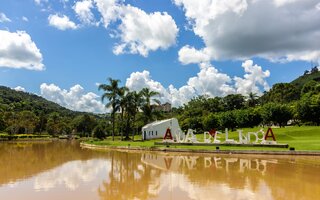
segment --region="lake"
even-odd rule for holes
[[[75,199],[79,200],[98,199],[122,200],[133,199],[162,199],[166,200],[173,199],[226,199],[231,200],[266,199],[288,199],[292,200],[311,199],[320,199],[320,157],[268,156],[259,156],[199,154],[154,153],[140,152],[98,151],[81,149],[78,142],[61,141],[56,142],[6,143],[0,143],[0,200],[20,200],[28,199],[32,200]]]

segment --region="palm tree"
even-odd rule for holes
[[[126,100],[125,96],[126,94],[129,90],[128,88],[124,86],[124,87],[119,88],[119,104],[121,111],[120,119],[121,123],[120,126],[121,140],[123,140],[123,126],[124,122],[123,124],[124,115]]]
[[[123,109],[125,114],[126,124],[125,123],[126,131],[126,135],[125,140],[128,140],[129,138],[129,133],[132,127],[134,127],[134,126],[136,115],[139,111],[140,106],[142,101],[141,94],[135,91],[129,92],[131,91],[127,92],[123,99],[122,99],[124,107]],[[133,133],[133,140],[134,138],[134,131]]]
[[[108,78],[109,84],[100,84],[98,89],[101,90],[101,88],[104,92],[104,94],[102,96],[102,100],[103,102],[106,97],[109,101],[106,105],[106,107],[112,107],[111,115],[112,121],[112,139],[114,142],[115,123],[115,114],[119,109],[119,86],[120,80],[116,80],[111,78]]]
[[[143,88],[140,92],[141,94],[144,98],[144,102],[142,108],[143,113],[144,111],[145,119],[145,123],[147,123],[151,121],[152,119],[152,112],[151,101],[154,101],[155,103],[160,104],[160,101],[156,99],[152,99],[155,95],[159,95],[159,93],[154,91],[152,91],[148,88]]]
[[[250,92],[247,98],[248,98],[247,102],[249,107],[255,107],[253,106],[257,105],[258,101],[257,99],[258,97],[256,93]]]
[[[142,94],[140,93],[135,92],[137,91],[133,91],[132,94],[132,99],[133,101],[131,109],[131,113],[133,120],[133,127],[135,127],[136,116],[137,114],[138,113],[143,101],[142,96]],[[135,130],[134,132],[133,130],[132,135],[132,140],[134,141]]]

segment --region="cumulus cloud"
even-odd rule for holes
[[[122,54],[138,54],[147,57],[150,51],[155,51],[160,49],[165,50],[176,44],[176,38],[179,30],[173,18],[166,12],[158,12],[148,13],[141,9],[124,3],[124,0],[83,0],[75,2],[73,8],[82,25],[98,25],[102,24],[107,30],[113,22],[115,26],[111,29],[112,33],[110,36],[119,40],[114,46],[113,53],[117,55]],[[55,14],[56,15],[50,15],[48,19],[50,25],[62,30],[71,29],[76,29],[80,26],[71,21],[67,16]],[[93,13],[96,9],[101,16],[101,19],[95,19],[95,15]]]
[[[126,88],[127,86],[130,90],[139,91],[144,88],[146,87],[152,90],[153,91],[159,92],[161,95],[158,97],[163,101],[169,101],[168,97],[168,93],[166,89],[163,87],[161,83],[153,80],[152,79],[149,71],[143,70],[145,71],[139,72],[135,72],[131,73],[130,77],[126,79]]]
[[[126,53],[133,54],[139,54],[145,57],[147,57],[150,51],[155,51],[159,49],[166,49],[175,44],[177,35],[179,30],[173,18],[167,12],[158,12],[148,13],[136,7],[129,5],[125,5],[123,0],[93,0],[98,10],[102,17],[102,21],[106,29],[109,26],[111,22],[119,21],[119,25],[116,27],[115,34],[112,35],[120,40],[114,47],[113,52],[117,55]]]
[[[111,22],[116,20],[119,16],[119,10],[121,3],[125,0],[94,0],[95,3],[99,12],[102,16],[102,21],[106,29],[108,27]]]
[[[59,87],[53,84],[42,83],[40,87],[40,90],[41,96],[47,99],[72,110],[79,111],[99,113],[102,113],[106,111],[105,107],[102,103],[100,97],[96,94],[91,92],[85,93],[84,88],[79,85],[78,84],[72,87],[68,90],[62,89]]]
[[[48,17],[49,25],[54,27],[60,30],[75,29],[76,29],[79,27],[73,22],[65,15],[53,14],[55,15],[51,15]]]
[[[249,92],[255,93],[261,95],[261,90],[259,86],[263,87],[263,91],[267,91],[270,89],[268,84],[266,80],[264,79],[270,76],[270,72],[268,70],[264,71],[262,70],[261,66],[256,65],[253,65],[253,61],[252,60],[248,60],[242,63],[243,68],[246,73],[243,78],[237,77],[234,78],[235,82],[235,86],[237,93],[245,95],[251,93]]]
[[[13,88],[14,90],[19,91],[26,92],[25,88],[21,86],[16,86],[18,87]]]
[[[11,21],[5,14],[0,12],[0,23],[7,22],[11,22]]]
[[[31,70],[44,70],[44,66],[41,61],[43,60],[42,55],[40,51],[32,40],[29,34],[24,31],[11,32],[4,30],[0,30],[0,36],[1,40],[0,45],[0,67],[17,68],[23,68]]]
[[[237,77],[232,78],[226,74],[220,72],[213,66],[208,63],[202,63],[198,65],[200,70],[195,77],[190,77],[186,84],[180,88],[176,88],[171,84],[167,89],[159,82],[153,80],[149,72],[145,70],[142,72],[135,72],[131,74],[129,78],[127,78],[126,85],[130,90],[140,91],[142,88],[146,87],[161,94],[158,98],[161,102],[171,102],[174,107],[179,107],[191,100],[194,97],[201,95],[205,95],[210,97],[223,96],[230,94],[238,93],[243,95],[247,95],[251,92],[261,94],[261,90],[268,90],[269,86],[265,79],[270,76],[269,70],[263,71],[261,67],[257,65],[253,65],[253,60],[247,60],[241,64],[245,72],[243,78]]]
[[[120,32],[119,31],[119,35],[121,40],[120,44],[116,45],[114,49],[115,54],[129,53],[134,54],[139,54],[143,56],[148,56],[149,51],[154,51],[158,49],[166,49],[175,44],[178,31],[177,24],[176,26],[175,22],[172,17],[165,12],[156,12],[148,14],[144,11],[138,8],[128,5],[122,7],[120,15],[121,23],[118,28]]]
[[[95,20],[94,17],[93,12],[92,14],[91,10],[93,7],[93,2],[90,0],[82,0],[84,1],[80,1],[76,2],[74,6],[73,7],[74,10],[81,22],[83,22],[85,24],[93,24]]]
[[[195,34],[201,38],[205,44],[206,53],[209,55],[211,60],[236,59],[245,59],[253,57],[260,57],[275,61],[286,62],[295,60],[314,61],[318,59],[320,52],[319,48],[320,44],[320,23],[319,0],[302,1],[294,0],[272,0],[268,1],[246,0],[210,1],[174,0],[174,3],[182,8],[189,23],[190,23]],[[183,57],[178,59],[183,61]]]
[[[210,56],[207,54],[205,49],[201,50],[197,50],[193,47],[191,47],[188,45],[186,45],[181,48],[178,53],[179,59],[179,60],[182,64],[186,64],[197,63],[207,62],[210,60]]]

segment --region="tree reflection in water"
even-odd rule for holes
[[[160,170],[154,169],[145,164],[141,163],[141,154],[136,154],[124,153],[113,151],[115,152],[111,152],[111,169],[109,173],[108,181],[104,181],[100,187],[98,188],[98,192],[101,199],[148,199],[153,198],[157,195],[150,193],[150,189],[157,190],[159,186],[160,182],[158,180],[155,185],[150,183],[156,181],[156,177],[160,176],[161,172]],[[156,188],[150,188],[151,185]]]
[[[180,198],[185,195],[187,199],[214,199],[212,194],[221,199],[282,199],[288,196],[292,199],[315,198],[319,195],[320,187],[318,176],[310,176],[309,170],[319,169],[319,160],[315,166],[306,166],[288,162],[288,158],[275,159],[271,157],[253,157],[225,156],[205,156],[161,154],[146,153],[142,154],[136,153],[116,152],[112,152],[110,157],[111,161],[111,169],[107,178],[99,187],[98,192],[101,199],[167,199],[171,197]],[[308,182],[301,182],[302,177],[307,178]],[[290,187],[295,185],[294,190]],[[319,171],[315,172],[319,175]]]

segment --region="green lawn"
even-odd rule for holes
[[[305,150],[320,151],[320,126],[304,126],[300,127],[294,126],[295,127],[276,128],[272,128],[275,135],[277,142],[283,144],[289,144],[289,147],[293,147],[297,150]],[[110,137],[102,141],[97,141],[91,140],[86,142],[92,144],[113,146],[127,146],[129,145],[133,147],[162,147],[160,146],[155,146],[153,142],[161,142],[162,139],[142,141],[140,136],[135,136],[136,141],[120,141],[120,137],[116,137],[116,141],[112,141]],[[254,147],[240,147],[220,146],[220,150],[273,150],[282,151],[289,150],[284,148]],[[198,149],[213,150],[217,147],[213,146],[172,146],[172,145],[168,148],[175,148]],[[238,142],[238,132],[234,131],[235,132],[229,132],[229,138],[234,139]],[[261,129],[257,127],[255,128],[246,128],[242,129],[244,133],[251,132],[255,132]],[[198,141],[203,142],[203,134],[197,134]],[[220,136],[220,141],[224,141],[224,140],[225,133]],[[265,133],[268,128],[264,128]]]

